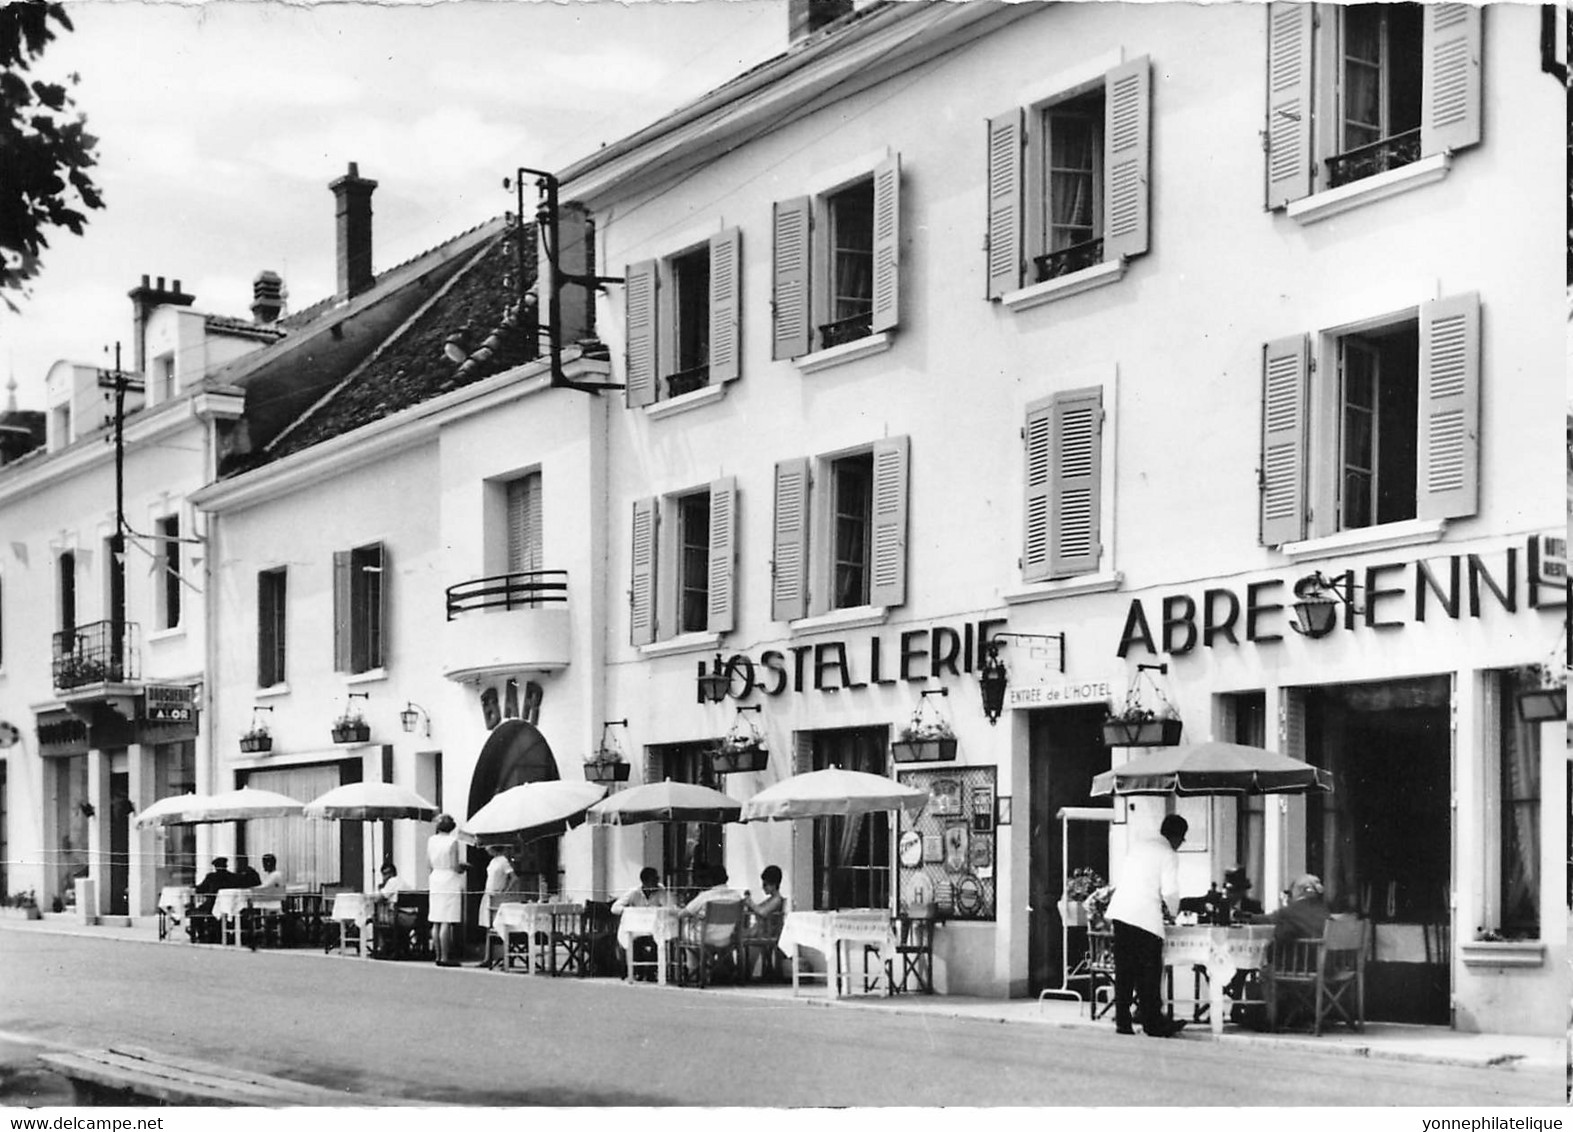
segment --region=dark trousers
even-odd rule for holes
[[[1147,1032],[1155,1032],[1166,1028],[1162,987],[1164,941],[1162,937],[1120,921],[1113,920],[1115,1017],[1117,1028],[1130,1030],[1132,1023],[1132,1004],[1134,1000],[1138,1020]]]

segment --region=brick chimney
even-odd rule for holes
[[[349,162],[347,174],[329,184],[336,201],[337,274],[337,294],[340,299],[350,298],[369,289],[374,281],[372,265],[372,219],[371,196],[377,185],[376,181],[360,178],[357,162]]]
[[[134,320],[134,336],[132,362],[137,373],[145,373],[147,368],[146,349],[146,324],[153,310],[163,305],[190,306],[194,301],[194,296],[182,292],[180,280],[174,280],[172,289],[166,290],[164,277],[157,277],[156,286],[150,286],[149,275],[143,274],[139,285],[127,293],[133,302]]]
[[[287,294],[282,278],[274,271],[264,270],[255,277],[253,285],[254,297],[251,307],[255,323],[265,325],[275,322],[284,313]]]
[[[795,44],[817,32],[828,24],[853,11],[853,0],[788,0],[789,44]]]

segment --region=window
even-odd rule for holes
[[[155,359],[155,372],[157,393],[154,404],[162,404],[172,399],[176,393],[175,376],[175,365],[173,353],[166,353]]]
[[[1480,143],[1481,137],[1481,9],[1468,4],[1381,3],[1351,5],[1276,3],[1269,8],[1268,52],[1267,173],[1268,208],[1278,208],[1305,197]]]
[[[1150,61],[1144,56],[1115,67],[1103,75],[1023,109],[1012,109],[988,122],[988,298],[999,299],[1020,288],[1068,277],[1106,263],[1145,253],[1149,244]]]
[[[259,688],[267,688],[284,683],[287,678],[286,659],[287,641],[286,633],[287,571],[283,567],[260,572],[257,577],[258,587],[258,668],[257,683]]]
[[[1541,792],[1539,724],[1527,724],[1518,718],[1516,693],[1522,689],[1521,679],[1511,672],[1503,673],[1503,694],[1498,698],[1500,783],[1499,854],[1500,929],[1508,938],[1529,939],[1540,938],[1540,898],[1541,860],[1540,826]]]
[[[73,633],[76,627],[76,559],[74,551],[63,551],[57,559],[58,578],[57,597],[59,631],[66,634]]]
[[[384,664],[387,588],[388,555],[385,545],[378,543],[334,554],[335,670],[356,674],[381,668]]]
[[[736,486],[733,477],[724,477],[699,490],[634,502],[631,549],[631,644],[639,646],[689,633],[725,633],[733,629],[736,519]]]
[[[1021,559],[1023,580],[1031,582],[1097,571],[1101,556],[1102,388],[1095,387],[1058,393],[1029,405],[1023,434],[1026,457],[1023,554]]]
[[[890,820],[885,813],[851,816],[829,816],[813,822],[813,885],[815,910],[888,907],[890,899]],[[800,771],[825,769],[831,766],[885,776],[889,736],[886,728],[859,728],[817,732],[805,736],[810,765],[801,767]]]
[[[156,622],[159,628],[175,628],[180,624],[182,592],[182,558],[180,550],[180,522],[178,516],[172,515],[155,520],[155,529],[159,543],[157,564],[160,583],[155,589],[157,603]]]
[[[777,620],[795,620],[844,608],[900,606],[905,600],[909,443],[905,436],[878,441],[867,448],[813,459],[800,457],[776,465],[772,599],[772,616]]]
[[[774,209],[773,312],[773,359],[790,359],[870,337],[895,328],[898,322],[899,200],[899,156],[892,156],[867,175],[823,194],[777,202]]]
[[[1479,297],[1472,293],[1429,302],[1410,312],[1322,335],[1318,347],[1326,363],[1310,370],[1311,339],[1303,335],[1268,343],[1264,349],[1260,527],[1263,546],[1415,519],[1436,520],[1474,515],[1478,496]]]
[[[533,472],[506,483],[505,492],[507,535],[507,552],[506,573],[529,573],[545,569],[542,547],[542,480],[540,472]]]
[[[3,671],[4,665],[4,577],[0,575],[0,671]],[[0,887],[0,892],[4,892],[3,887]]]
[[[685,901],[709,885],[706,879],[715,868],[724,866],[723,826],[712,823],[671,821],[662,823],[662,876],[668,888]],[[724,787],[712,770],[709,748],[703,744],[680,744],[651,751],[655,763],[654,776],[647,775],[646,780],[699,784],[719,790]]]
[[[626,270],[626,381],[628,407],[643,406],[734,380],[740,376],[741,283],[741,231],[734,228],[723,231],[705,243],[662,259],[631,264]]]

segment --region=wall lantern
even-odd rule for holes
[[[1528,689],[1518,693],[1517,705],[1520,718],[1525,722],[1537,723],[1566,719],[1566,686],[1557,687],[1544,687]]]
[[[999,655],[999,648],[1007,643],[1007,639],[1041,641],[1056,641],[1059,645],[1057,671],[1062,674],[1065,670],[1066,634],[999,633],[987,640],[987,653],[979,669],[979,681],[983,712],[990,725],[995,725],[1003,710],[1005,694],[1009,682],[1007,669]]]
[[[429,712],[412,702],[407,702],[406,707],[399,713],[399,717],[403,731],[407,733],[414,733],[419,723],[424,717],[425,725],[423,734],[428,737],[431,735],[431,724]]]
[[[699,663],[697,679],[697,703],[719,703],[725,699],[730,685],[730,676],[726,671],[721,655],[717,652],[711,670],[707,673],[703,662]]]
[[[1338,603],[1342,602],[1356,616],[1364,612],[1353,600],[1353,591],[1360,589],[1353,581],[1352,572],[1342,575],[1342,588],[1319,572],[1299,579],[1295,584],[1294,618],[1290,623],[1292,629],[1300,634],[1314,639],[1326,636],[1336,628]]]

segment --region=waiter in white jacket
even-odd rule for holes
[[[1163,818],[1158,836],[1145,838],[1133,845],[1122,865],[1119,881],[1105,915],[1113,922],[1115,973],[1115,1016],[1117,1033],[1132,1034],[1131,1002],[1134,996],[1141,1025],[1148,1036],[1172,1037],[1187,1025],[1184,1021],[1172,1022],[1164,1017],[1162,989],[1165,902],[1177,909],[1179,897],[1177,850],[1185,839],[1189,824],[1182,816],[1170,813]]]

